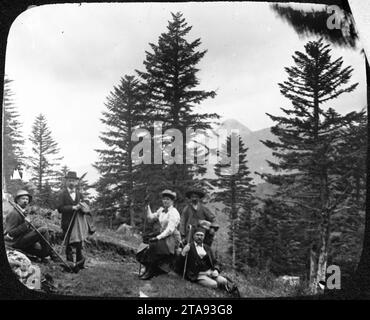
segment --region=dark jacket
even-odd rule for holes
[[[61,213],[62,217],[61,218],[61,227],[64,233],[65,232],[66,232],[73,216],[74,211],[71,206],[77,205],[80,201],[84,201],[83,200],[82,196],[78,190],[76,190],[76,200],[73,200],[70,195],[67,189],[63,189],[60,193],[58,197],[57,205],[57,209],[59,213]]]
[[[199,220],[206,220],[210,222],[214,222],[215,220],[215,215],[206,207],[200,203],[198,203],[198,207],[196,211],[191,205],[186,205],[181,214],[180,229],[181,236],[184,238],[187,238],[188,229],[188,225],[192,225],[193,231],[198,225]]]
[[[220,267],[218,264],[210,247],[203,243],[204,250],[206,251],[207,255],[201,259],[196,250],[194,242],[190,243],[190,249],[188,253],[186,268],[186,277],[191,281],[197,281],[198,275],[202,268],[206,263],[207,269],[218,270],[220,273]]]
[[[25,220],[23,216],[15,209],[12,209],[7,215],[5,219],[5,228],[4,232],[5,234],[10,236],[11,237],[6,236],[5,239],[6,244],[10,246],[16,245],[17,241],[23,237],[26,234],[31,231],[31,230],[28,224]]]

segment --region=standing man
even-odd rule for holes
[[[50,236],[47,227],[44,226],[37,228],[38,232],[46,239],[44,239],[34,230],[29,225],[30,220],[27,216],[27,212],[26,209],[32,200],[32,196],[25,190],[19,190],[15,197],[15,203],[19,210],[23,213],[24,217],[14,208],[6,215],[5,221],[4,240],[6,245],[14,249],[18,249],[24,252],[38,257],[42,259],[51,256],[54,261],[55,257],[52,252],[49,244]]]
[[[61,227],[63,231],[63,235],[66,240],[66,255],[67,261],[74,262],[73,253],[73,249],[75,249],[76,256],[75,263],[78,268],[84,268],[85,258],[82,253],[83,243],[86,239],[89,233],[89,225],[85,215],[90,212],[89,206],[83,202],[83,198],[78,188],[79,179],[75,171],[69,171],[65,177],[66,183],[66,188],[59,194],[57,209],[62,215],[61,223]]]
[[[185,195],[190,200],[190,204],[186,205],[181,214],[180,231],[183,243],[185,243],[188,236],[189,225],[192,225],[192,230],[198,227],[201,220],[205,220],[211,223],[215,222],[215,215],[199,201],[206,195],[203,191],[195,189],[190,189],[192,190],[187,191]]]

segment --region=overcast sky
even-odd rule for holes
[[[89,166],[97,160],[97,153],[93,150],[102,146],[98,137],[103,128],[100,120],[106,98],[122,76],[134,73],[135,69],[144,70],[145,50],[150,50],[149,43],[156,43],[160,34],[164,32],[173,12],[181,11],[189,25],[193,26],[187,40],[201,39],[201,50],[208,49],[207,53],[199,65],[200,88],[206,90],[217,90],[216,98],[207,100],[198,108],[199,112],[217,112],[223,119],[235,118],[254,131],[273,125],[265,113],[280,114],[279,107],[290,107],[289,101],[281,95],[277,84],[287,79],[284,68],[293,64],[291,56],[296,50],[301,51],[308,38],[301,39],[288,24],[275,15],[267,3],[221,2],[215,3],[172,3],[49,5],[30,9],[20,15],[13,24],[9,33],[5,72],[12,81],[12,89],[20,116],[25,137],[29,136],[34,118],[41,113],[45,115],[54,138],[59,144],[64,163],[80,174],[88,170],[88,177],[91,182],[97,178],[96,172]],[[340,113],[363,109],[366,104],[366,83],[363,57],[359,50],[332,48],[333,57],[343,56],[344,64],[354,66],[352,82],[359,82],[359,86],[354,93],[344,95],[332,104]],[[26,150],[31,149],[27,140]]]

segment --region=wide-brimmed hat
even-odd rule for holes
[[[162,197],[167,196],[171,198],[173,200],[177,199],[176,198],[176,193],[168,189],[165,190],[161,192]]]
[[[201,227],[196,227],[198,228],[195,228],[193,235],[195,235],[195,234],[200,232],[204,234],[205,235],[206,234],[206,230],[205,229]]]
[[[198,189],[194,189],[196,188],[192,189],[191,189],[186,192],[185,195],[188,198],[190,198],[192,194],[196,194],[197,195],[201,198],[202,198],[206,195],[205,194],[202,190]]]
[[[219,224],[215,223],[217,222],[212,222],[210,226],[210,228],[212,228],[216,230],[216,232],[219,228]]]
[[[69,171],[65,177],[65,179],[73,179],[78,180],[79,178],[77,177],[77,173],[73,171]]]
[[[206,220],[199,220],[198,223],[198,227],[200,227],[206,230],[209,230],[211,226],[211,222],[210,222]]]
[[[24,196],[28,196],[29,198],[29,204],[32,200],[32,197],[28,191],[24,190],[20,190],[16,193],[15,198],[15,203],[19,197]]]

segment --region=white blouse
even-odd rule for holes
[[[158,219],[159,222],[161,226],[161,232],[157,237],[159,240],[164,238],[172,234],[178,227],[180,223],[180,215],[177,209],[172,206],[170,207],[169,207],[167,212],[163,212],[164,208],[160,207],[155,213],[151,213],[150,209],[148,212],[148,218],[152,220],[153,219]]]

